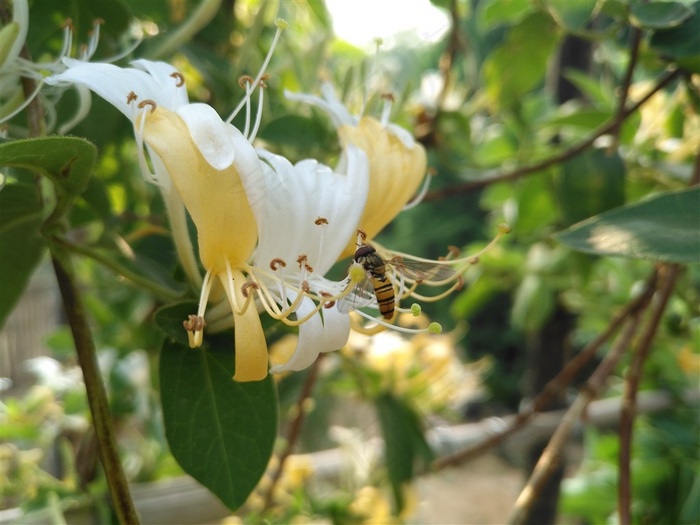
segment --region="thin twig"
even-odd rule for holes
[[[624,118],[623,116],[635,67],[636,67],[641,39],[641,29],[634,27],[631,31],[630,56],[626,72],[620,89],[614,127],[609,131],[613,138],[607,152],[611,153],[616,150],[619,144],[619,139],[620,125]]]
[[[590,136],[579,143],[553,156],[532,165],[522,167],[512,171],[477,180],[466,182],[452,186],[431,191],[425,196],[424,201],[432,201],[472,191],[500,182],[515,180],[524,176],[539,172],[547,168],[579,155],[593,144],[597,139],[613,130],[619,123],[637,110],[655,94],[666,86],[680,74],[682,70],[675,70],[667,72],[652,89],[641,99],[624,111],[621,116],[614,118],[594,131]]]
[[[183,299],[186,295],[185,293],[179,293],[166,286],[161,285],[131,270],[120,263],[114,258],[97,249],[77,243],[72,242],[63,238],[55,240],[71,251],[92,259],[106,267],[118,275],[125,278],[135,284],[152,292],[153,294],[166,301],[174,301]]]
[[[449,10],[451,25],[451,30],[447,42],[447,46],[445,51],[441,56],[439,60],[439,70],[443,80],[443,84],[437,99],[437,107],[438,111],[442,108],[448,92],[449,88],[452,65],[460,48],[460,23],[457,2],[456,0],[451,0]]]
[[[27,117],[29,133],[29,137],[39,137],[46,135],[46,125],[44,115],[44,109],[37,95],[31,102],[27,108]],[[36,80],[27,76],[21,76],[21,82],[24,96],[27,98],[33,96],[37,88]],[[26,45],[24,45],[21,50],[19,56],[27,61],[31,62],[31,55]]]
[[[94,429],[97,437],[99,454],[116,514],[121,525],[138,525],[139,521],[129,490],[128,484],[121,466],[114,434],[108,400],[98,365],[95,346],[89,327],[85,310],[75,279],[75,273],[68,253],[59,245],[54,243],[51,247],[53,264],[73,338],[83,376]]]
[[[572,431],[588,405],[600,392],[604,386],[609,376],[629,345],[637,330],[642,311],[641,307],[631,314],[622,332],[609,352],[580,391],[576,399],[565,413],[559,425],[542,454],[527,483],[517,500],[512,514],[508,522],[512,525],[521,525],[526,522],[529,512],[546,482],[559,463],[562,451]]]
[[[629,302],[611,321],[602,333],[584,347],[565,367],[559,374],[546,384],[542,391],[533,401],[529,408],[525,411],[518,413],[511,424],[480,442],[456,452],[438,459],[431,466],[431,470],[438,470],[450,466],[455,466],[478,456],[525,426],[533,416],[545,409],[562,388],[569,384],[586,363],[592,359],[604,343],[611,338],[629,316],[649,301],[655,289],[656,277],[655,270],[649,278],[642,294]]]
[[[631,477],[630,469],[633,426],[636,415],[637,394],[642,375],[643,367],[649,355],[654,337],[664,311],[674,288],[675,283],[680,271],[680,267],[676,265],[668,265],[660,269],[661,280],[658,292],[652,303],[650,317],[647,321],[625,379],[625,385],[619,431],[620,439],[619,466],[618,502],[619,524],[624,525],[631,525]]]
[[[269,510],[273,503],[275,489],[283,473],[285,464],[292,452],[299,438],[302,425],[305,415],[304,405],[306,400],[311,397],[312,391],[317,379],[319,366],[324,354],[320,354],[319,356],[310,368],[306,378],[296,406],[297,410],[296,416],[292,422],[287,436],[285,448],[280,455],[279,464],[273,475],[269,488],[266,494],[263,511]]]

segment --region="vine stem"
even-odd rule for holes
[[[562,451],[568,440],[569,436],[588,405],[599,393],[605,385],[607,379],[631,342],[638,328],[642,310],[640,309],[632,314],[612,348],[591,376],[563,417],[561,421],[536,465],[526,485],[517,499],[509,521],[510,525],[522,525],[526,523],[530,510],[537,499],[546,482],[559,463]]]
[[[654,271],[648,279],[643,293],[628,303],[624,307],[610,322],[603,332],[585,346],[565,367],[560,373],[545,385],[542,391],[532,402],[529,408],[518,414],[508,426],[480,442],[438,459],[431,466],[431,470],[435,471],[451,466],[458,465],[475,457],[501,442],[507,437],[524,427],[534,415],[544,410],[552,400],[596,354],[603,344],[609,340],[631,314],[649,301],[655,290],[656,272]]]
[[[76,283],[75,273],[69,254],[58,244],[54,242],[51,246],[51,256],[54,269],[82,371],[94,428],[98,443],[98,451],[110,491],[114,508],[121,525],[138,525],[139,521],[129,490],[128,484],[122,468],[118,453],[106,391],[103,384],[98,364],[95,346],[88,323],[84,305]]]
[[[626,118],[637,110],[655,94],[666,86],[680,74],[682,70],[676,69],[665,74],[647,94],[633,105],[623,111],[617,116],[601,126],[588,137],[577,144],[561,152],[534,164],[522,167],[518,169],[477,180],[470,181],[452,186],[431,191],[424,197],[423,201],[432,201],[476,190],[498,182],[510,181],[539,172],[549,167],[579,155],[588,148],[600,137],[611,132]]]
[[[654,337],[664,311],[673,291],[676,280],[680,272],[680,267],[676,265],[668,265],[660,268],[661,280],[658,292],[652,303],[650,316],[640,337],[639,342],[626,375],[619,431],[620,438],[619,463],[618,502],[618,513],[620,525],[631,525],[631,473],[630,469],[633,428],[637,410],[637,395],[644,365],[649,355]]]

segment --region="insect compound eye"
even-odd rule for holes
[[[372,247],[368,245],[364,245],[359,247],[356,251],[354,255],[354,259],[356,262],[360,262],[360,260],[364,258],[370,254],[375,252],[376,250]]]

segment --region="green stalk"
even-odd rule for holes
[[[128,484],[120,463],[112,423],[107,396],[102,380],[98,365],[95,346],[89,327],[85,310],[76,282],[74,269],[69,254],[55,241],[51,246],[51,257],[73,338],[80,366],[82,370],[89,405],[98,443],[98,452],[108,484],[114,508],[121,525],[138,525],[139,521],[129,490]]]

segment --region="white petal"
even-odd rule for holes
[[[413,149],[415,142],[414,138],[410,132],[403,128],[395,124],[390,123],[386,125],[386,130],[391,134],[395,136],[409,149]]]
[[[208,163],[217,170],[222,170],[231,166],[235,157],[234,139],[230,132],[231,126],[223,121],[215,110],[210,106],[200,103],[195,103],[179,107],[176,112],[185,122],[193,140]]]
[[[301,93],[294,93],[284,90],[285,97],[290,100],[302,102],[319,107],[328,113],[336,127],[343,125],[356,125],[358,121],[337,98],[331,84],[327,82],[321,85],[322,97]]]
[[[299,327],[299,340],[294,353],[286,364],[272,366],[270,372],[275,373],[292,370],[296,371],[304,369],[311,365],[317,358],[319,354],[340,349],[347,343],[350,331],[349,315],[341,313],[334,307],[329,309],[322,309],[323,318],[317,313]],[[297,316],[304,316],[314,308],[314,303],[309,298],[305,298],[297,311]],[[290,295],[292,301],[294,297]]]
[[[332,306],[334,307],[322,310],[324,327],[324,344],[321,352],[327,352],[337,350],[345,346],[348,340],[350,332],[350,318],[348,314],[342,313],[338,310],[337,306]]]
[[[165,62],[157,61],[152,61],[144,59],[141,59],[130,62],[134,67],[140,70],[146,71],[159,85],[161,90],[161,94],[157,103],[169,109],[174,110],[181,106],[188,104],[189,101],[185,85],[178,87],[179,80],[175,78],[172,75],[180,72],[173,66]]]
[[[127,102],[127,96],[133,91],[138,97],[138,101],[149,99],[172,110],[176,108],[169,105],[172,101],[163,96],[164,92],[161,83],[147,72],[132,68],[122,68],[109,64],[84,62],[73,59],[66,58],[62,60],[69,69],[59,74],[48,77],[44,81],[51,85],[76,83],[86,86],[113,105],[131,120],[137,114]],[[169,80],[175,85],[175,79]]]
[[[324,275],[336,261],[355,231],[366,200],[369,182],[368,163],[364,153],[353,147],[347,151],[347,175],[336,174],[328,167],[313,160],[304,160],[293,166],[284,158],[259,149],[257,154],[270,166],[266,168],[267,193],[265,203],[257,211],[260,228],[260,242],[255,262],[261,265],[267,265],[271,259],[278,257],[287,260],[295,260],[299,254],[306,254],[315,274]],[[326,220],[328,224],[315,224],[319,217]]]
[[[276,373],[293,370],[298,371],[304,369],[311,365],[322,351],[324,339],[324,334],[323,325],[320,314],[317,313],[299,327],[299,337],[297,346],[291,358],[285,364],[272,366],[269,372]],[[313,302],[310,298],[304,298],[300,306],[297,311],[297,316],[303,316],[310,312],[315,306]],[[290,298],[292,301],[295,297],[290,294]]]

